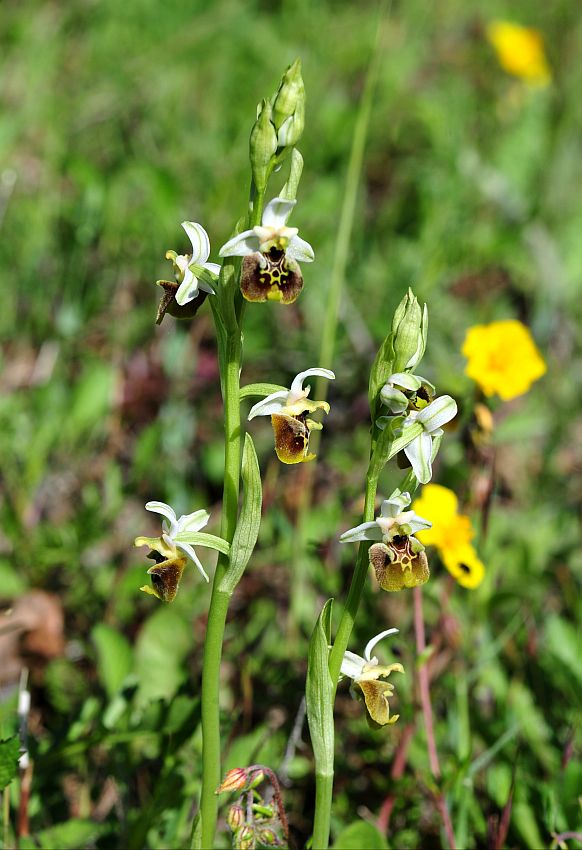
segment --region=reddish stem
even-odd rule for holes
[[[432,708],[430,697],[428,668],[426,659],[417,669],[419,691],[423,716],[427,739],[427,743],[431,772],[435,780],[439,780],[441,776],[440,766],[436,746],[434,731]],[[426,643],[422,603],[422,587],[415,587],[413,591],[414,601],[414,620],[417,658],[426,650]],[[445,798],[440,791],[436,798],[436,804],[442,819],[444,828],[451,850],[456,850],[456,846],[453,828]]]
[[[396,781],[402,777],[406,765],[409,746],[414,734],[415,728],[414,724],[408,724],[403,731],[397,748],[390,773],[391,780]],[[395,793],[390,793],[385,799],[381,807],[377,820],[377,828],[383,834],[387,834],[391,815],[395,803],[396,797]]]

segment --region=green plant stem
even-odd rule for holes
[[[313,850],[327,850],[329,841],[331,812],[333,789],[333,773],[323,773],[316,771],[316,788],[315,811],[314,827],[312,841],[312,846]]]
[[[221,761],[219,699],[220,667],[226,618],[231,594],[218,590],[228,564],[228,556],[220,554],[214,578],[208,618],[203,661],[201,714],[203,741],[200,847],[213,848],[218,810],[218,799],[215,793],[221,779]],[[221,536],[231,544],[237,524],[241,458],[240,395],[241,332],[238,327],[228,333],[226,343],[224,385],[225,427],[225,472]]]
[[[359,547],[356,564],[345,607],[341,617],[336,637],[329,657],[329,669],[335,695],[344,653],[347,648],[359,606],[369,567],[368,552],[371,543],[362,542]],[[365,501],[362,522],[369,522],[374,519],[376,494],[378,485],[378,478],[369,472],[366,479]]]

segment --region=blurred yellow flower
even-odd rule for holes
[[[491,323],[487,325],[477,325],[468,329],[462,348],[462,354],[469,360],[464,373],[477,382],[487,397],[497,393],[502,400],[510,400],[528,391],[532,383],[546,373],[547,367],[535,344],[528,328],[517,320],[505,320]]]
[[[422,491],[422,495],[414,501],[412,508],[432,522],[432,528],[415,533],[417,537],[425,546],[432,545],[436,547],[446,568],[462,586],[473,589],[481,583],[485,569],[471,543],[474,533],[469,516],[458,514],[458,501],[456,495],[449,489],[437,484],[427,484]]]
[[[498,61],[505,71],[530,83],[538,85],[547,85],[551,78],[551,72],[545,55],[543,37],[538,30],[506,21],[493,21],[486,27],[487,38],[492,45],[497,55]]]

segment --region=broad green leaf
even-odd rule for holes
[[[116,694],[124,680],[133,668],[133,651],[127,639],[113,627],[100,623],[95,626],[92,631],[92,636],[97,652],[97,666],[100,679],[110,699]]]
[[[306,693],[307,714],[317,772],[329,776],[333,774],[334,754],[333,684],[329,671],[328,663],[331,640],[331,619],[333,599],[329,599],[323,607],[312,634],[309,645]]]
[[[20,748],[18,736],[14,736],[4,740],[0,740],[0,791],[9,785],[16,776],[18,771],[19,748]]]
[[[202,532],[186,532],[177,533],[174,539],[178,542],[187,543],[193,545],[199,545],[214,549],[226,555],[230,553],[230,544],[220,537],[210,534]]]
[[[240,393],[240,399],[242,400],[248,397],[261,396],[265,397],[279,391],[288,391],[288,388],[279,385],[268,383],[254,383],[242,387]]]
[[[78,850],[89,845],[94,847],[94,840],[110,828],[106,825],[87,820],[73,819],[44,830],[36,835],[37,842],[43,850],[54,850],[58,848],[62,850]]]
[[[230,565],[223,578],[220,585],[220,591],[231,594],[240,580],[253,552],[258,536],[261,519],[262,497],[262,488],[259,464],[253,442],[249,434],[245,434],[241,473],[243,490],[242,505],[231,549]]]
[[[186,673],[182,663],[192,644],[193,640],[191,628],[188,622],[173,607],[162,607],[151,616],[144,625],[138,637],[135,649],[135,668],[139,683],[139,702],[143,703],[156,698],[169,698],[173,696]]]
[[[384,837],[374,825],[366,821],[361,820],[353,823],[343,829],[332,846],[331,850],[364,850],[387,850],[388,844]]]

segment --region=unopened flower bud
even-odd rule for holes
[[[243,790],[247,785],[248,779],[248,775],[246,770],[242,768],[234,768],[227,772],[223,781],[217,789],[215,793],[218,794],[228,792]]]
[[[305,99],[305,90],[301,72],[301,62],[299,57],[285,72],[273,103],[273,122],[278,134],[278,143],[280,147],[293,146],[298,142],[302,134],[304,125]]]
[[[394,352],[393,372],[397,373],[414,369],[423,357],[426,346],[428,323],[426,304],[422,310],[411,289],[407,293],[400,303],[395,312],[392,324],[392,337]]]
[[[245,810],[239,805],[234,805],[229,808],[226,820],[229,827],[234,833],[243,826],[245,822]]]
[[[276,131],[272,119],[272,109],[269,101],[265,100],[261,104],[256,122],[252,129],[250,137],[250,158],[253,180],[259,192],[264,192],[268,180],[270,162],[276,152],[278,144]]]
[[[255,789],[264,781],[265,777],[264,771],[259,769],[251,773],[250,778],[249,789]]]
[[[257,844],[255,832],[254,828],[250,825],[246,824],[234,835],[234,846],[236,850],[254,850]]]
[[[259,843],[268,846],[280,846],[281,843],[275,831],[269,827],[262,827],[257,830],[256,836]]]

